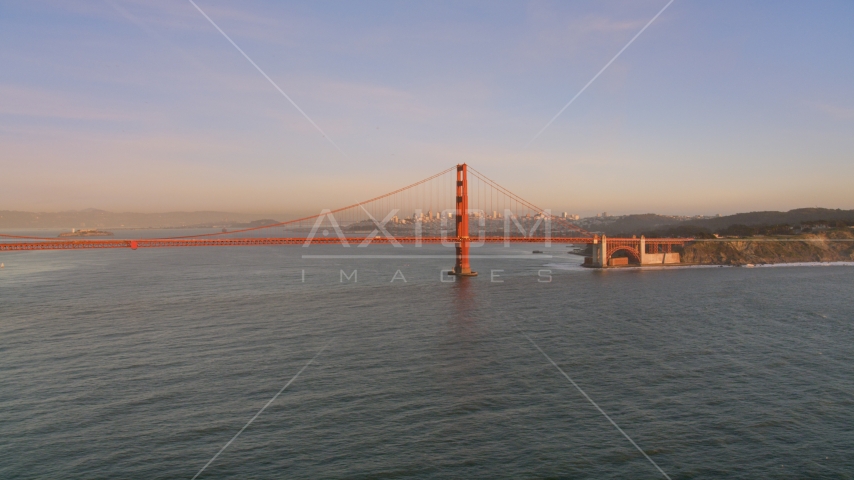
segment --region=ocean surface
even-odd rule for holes
[[[439,246],[346,248],[338,246],[233,247],[0,253],[0,441],[0,479],[98,478],[218,478],[665,478],[652,462],[672,478],[854,478],[854,266],[809,266],[785,268],[679,268],[598,271],[579,268],[581,257],[566,254],[567,246],[500,245],[472,250],[477,277],[455,280],[440,273],[453,265],[452,251]]]

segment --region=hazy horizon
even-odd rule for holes
[[[320,212],[310,211],[285,213],[255,212],[243,212],[212,210],[144,212],[112,211],[95,208],[75,210],[31,212],[16,210],[0,210],[0,228],[26,229],[37,228],[61,228],[79,226],[88,226],[82,221],[92,221],[103,227],[156,228],[153,217],[168,217],[157,221],[162,223],[162,227],[174,227],[184,225],[195,225],[223,223],[245,223],[263,220],[271,220],[282,222],[315,215]],[[687,214],[667,212],[598,212],[588,213],[566,212],[580,215],[582,219],[598,217],[604,213],[610,218],[629,217],[633,215],[654,215],[687,218],[701,216],[712,218],[719,216],[726,217],[738,214],[749,214],[781,211],[754,211],[750,211],[715,214]],[[25,215],[49,215],[50,219],[40,219],[37,224],[48,220],[48,225],[37,226],[31,223],[40,217],[29,218]],[[107,219],[102,218],[86,217],[86,214],[95,215],[101,213],[108,214]],[[814,208],[828,210],[853,211],[826,207],[803,207],[807,209]],[[10,212],[24,215],[12,216],[4,215]],[[559,215],[564,211],[552,211],[555,215]],[[27,221],[27,225],[20,224]]]
[[[532,143],[532,138],[667,4],[667,0],[592,2],[435,2],[427,4],[387,2],[195,2],[341,149],[337,149],[246,60],[190,2],[107,1],[98,3],[30,2],[2,6],[0,57],[6,66],[0,74],[0,135],[3,145],[0,210],[51,212],[87,209],[145,213],[216,211],[283,217],[351,204],[398,188],[466,161],[519,195],[543,207],[588,216],[599,212],[707,215],[813,207],[853,209],[850,180],[854,177],[854,58],[845,54],[854,48],[854,4],[846,2],[756,4],[733,1],[702,3],[676,0]]]

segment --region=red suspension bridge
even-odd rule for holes
[[[516,195],[466,164],[461,164],[395,191],[355,204],[333,210],[324,209],[319,214],[257,227],[187,236],[148,239],[110,240],[95,239],[73,240],[26,236],[0,235],[0,251],[53,250],[89,250],[93,249],[240,246],[335,244],[363,247],[373,243],[400,246],[404,244],[441,244],[455,247],[456,257],[453,274],[464,276],[476,275],[469,262],[471,248],[488,243],[546,243],[592,245],[591,254],[585,261],[585,265],[599,267],[634,264],[679,263],[678,253],[672,251],[672,246],[683,245],[693,239],[681,238],[610,238],[593,234],[573,224],[567,219],[540,208]]]

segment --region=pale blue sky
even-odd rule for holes
[[[284,214],[339,206],[389,191],[464,161],[535,203],[554,210],[576,212],[707,214],[811,206],[854,209],[854,4],[850,2],[676,0],[533,144],[528,141],[665,5],[667,1],[397,2],[337,1],[289,2],[197,0],[198,4],[347,154],[337,151],[186,1],[97,0],[89,2],[3,2],[0,7],[0,209],[51,211],[92,207],[116,211],[222,210]]]

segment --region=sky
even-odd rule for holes
[[[468,163],[517,194],[545,208],[579,214],[608,213],[722,214],[807,207],[854,209],[854,1],[675,0],[539,137],[533,137],[667,4],[668,0],[490,1],[194,1],[329,137],[325,137],[188,1],[94,0],[90,1],[3,1],[0,13],[0,210],[60,211],[90,208],[142,212],[213,210],[286,216],[342,206],[391,191],[460,163]]]

